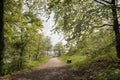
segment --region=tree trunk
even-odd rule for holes
[[[116,48],[117,56],[120,60],[120,37],[119,26],[117,14],[116,7],[115,0],[112,0],[112,11],[114,23],[113,28],[115,33],[116,43]]]
[[[2,74],[3,61],[4,49],[4,0],[0,0],[0,77]]]
[[[19,65],[19,69],[20,71],[23,67],[23,57],[24,47],[21,47],[20,54]]]
[[[21,41],[20,49],[19,58],[19,70],[22,69],[23,65],[23,58],[24,46],[23,40],[23,36],[22,32],[23,34],[23,29],[21,27],[21,37],[20,35]]]

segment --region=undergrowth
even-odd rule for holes
[[[42,57],[38,60],[34,61],[27,61],[26,65],[23,69],[16,71],[7,73],[9,71],[3,71],[6,72],[6,74],[2,77],[7,77],[13,74],[16,74],[17,73],[26,71],[30,69],[38,66],[41,65],[46,62],[51,58],[49,57]]]
[[[41,58],[39,60],[35,61],[28,61],[26,69],[27,68],[32,68],[40,65],[46,62],[51,58],[49,57],[45,57]]]
[[[60,58],[64,61],[68,61],[66,60],[71,59],[72,61],[72,63],[68,64],[69,67],[70,65],[70,67],[78,72],[77,74],[78,74],[86,78],[88,79],[86,80],[92,80],[90,79],[95,80],[120,80],[120,65],[117,63],[118,59],[115,52],[116,52],[114,47],[111,46],[111,47],[103,49],[103,50],[96,52],[98,54],[94,54],[90,53],[90,55],[84,55],[78,52],[77,52],[72,55],[66,55]]]

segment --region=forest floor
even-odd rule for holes
[[[21,72],[10,76],[10,77],[2,79],[0,79],[1,80],[81,80],[81,77],[77,75],[74,71],[75,70],[71,70],[68,66],[67,68],[67,64],[61,61],[57,58],[51,58],[48,62],[42,65],[32,69],[25,72]]]

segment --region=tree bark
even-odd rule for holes
[[[0,0],[0,76],[3,75],[3,71],[2,70],[3,66],[3,62],[4,48],[4,0]]]
[[[21,47],[20,51],[20,55],[19,64],[19,70],[23,69],[23,57],[24,47]]]
[[[115,0],[112,0],[112,7],[113,21],[114,22],[113,25],[114,23],[113,28],[115,33],[116,43],[116,48],[117,56],[120,60],[120,37],[119,26],[117,14],[116,7],[116,6],[115,2],[116,4]]]

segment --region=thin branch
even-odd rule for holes
[[[108,26],[114,26],[111,24],[104,24],[100,26],[93,26],[93,28],[100,28]],[[119,25],[120,27],[120,24]]]
[[[100,2],[101,1],[95,0],[97,2],[101,4],[107,6],[107,4],[112,4],[110,2],[102,0],[103,2]],[[103,3],[104,2],[104,3]]]
[[[105,0],[100,0],[108,4],[110,4],[112,3]]]
[[[114,26],[110,24],[104,24],[100,26],[93,26],[93,28],[101,28],[107,26]]]
[[[103,5],[107,6],[107,5],[103,3],[96,0],[95,1]]]

